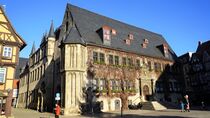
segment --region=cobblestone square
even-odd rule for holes
[[[130,110],[124,111],[123,118],[209,118],[210,116],[210,112],[208,111],[195,110],[191,110],[191,112],[180,112],[180,110],[176,109],[169,109],[160,111],[146,110]],[[12,111],[14,118],[54,118],[54,114],[50,113],[40,113],[36,111],[32,110],[25,109],[21,109],[15,108],[17,109],[13,109]],[[115,111],[113,112],[109,112],[98,114],[94,114],[86,116],[77,115],[65,116],[59,116],[62,118],[91,118],[89,117],[98,118],[120,118],[121,116],[120,111]]]

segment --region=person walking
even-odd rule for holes
[[[190,112],[190,108],[189,99],[188,95],[185,95],[186,105],[186,111]]]
[[[180,100],[181,112],[184,112],[184,104],[182,100]]]
[[[205,105],[204,101],[201,102],[202,108],[202,110],[205,110]]]
[[[55,118],[59,118],[60,113],[61,109],[59,105],[56,103],[55,106],[55,110],[54,108],[55,112]]]

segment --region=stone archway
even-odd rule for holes
[[[145,100],[149,100],[149,94],[150,96],[149,91],[149,86],[148,85],[144,85],[143,88],[143,92],[144,98]]]

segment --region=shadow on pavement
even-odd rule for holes
[[[147,116],[136,114],[125,114],[121,117],[121,114],[111,113],[102,113],[100,114],[91,114],[81,115],[84,117],[88,117],[101,118],[185,118],[187,117],[175,116],[165,116],[161,115],[155,116],[147,115]]]

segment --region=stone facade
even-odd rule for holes
[[[20,75],[21,75],[20,82],[20,88],[19,92],[20,96],[19,103],[18,107],[23,107],[35,109],[39,111],[52,111],[54,102],[54,92],[55,94],[54,88],[57,88],[53,85],[58,85],[53,82],[56,81],[55,74],[58,72],[55,72],[55,67],[54,52],[55,48],[54,48],[56,41],[55,42],[55,37],[51,36],[48,36],[44,35],[41,42],[40,46],[41,47],[36,50],[34,45],[31,52],[31,53],[29,57],[29,63],[23,71]],[[52,28],[54,33],[54,31],[53,24],[52,23],[51,30]]]
[[[128,104],[137,104],[140,102],[151,101],[151,100],[175,102],[180,97],[178,89],[181,89],[173,84],[178,82],[175,76],[169,76],[174,70],[168,71],[166,70],[172,67],[176,55],[161,35],[160,35],[116,21],[112,19],[106,18],[75,6],[68,4],[64,16],[61,26],[54,31],[53,24],[52,24],[48,35],[43,36],[39,49],[32,48],[32,52],[30,56],[29,71],[29,83],[26,85],[29,86],[27,99],[29,101],[27,106],[38,110],[45,110],[52,111],[54,102],[59,102],[65,114],[79,113],[81,104],[85,103],[87,99],[93,92],[97,96],[92,96],[91,102],[100,102],[102,111],[119,110],[122,106],[127,107]],[[60,93],[61,97],[60,101],[55,101],[56,93]],[[168,88],[176,88],[177,92],[171,91],[167,91]],[[91,90],[90,95],[85,95],[85,91]],[[48,106],[48,108],[43,108],[44,106]],[[164,87],[163,84],[169,85]],[[20,84],[23,80],[21,78]],[[169,95],[170,100],[167,99]],[[157,80],[159,84],[157,85]]]

